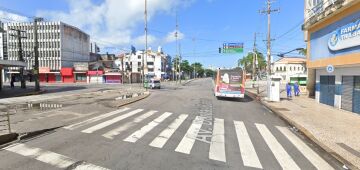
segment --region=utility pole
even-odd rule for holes
[[[22,31],[18,29],[10,29],[17,32],[17,34],[16,35],[12,34],[10,35],[16,37],[18,40],[18,49],[19,47],[18,53],[19,61],[20,61],[24,62],[22,46],[22,39],[24,38],[28,38],[21,35],[21,33],[25,31]],[[26,84],[24,76],[24,67],[20,67],[20,74],[21,84],[21,88],[25,89],[26,88]]]
[[[34,39],[34,51],[35,57],[34,70],[35,86],[35,91],[40,91],[40,87],[39,74],[39,53],[38,49],[39,47],[37,30],[38,31],[37,23],[43,21],[43,18],[35,18],[34,21]],[[97,50],[96,48],[95,50]]]
[[[179,43],[179,71],[180,83],[181,85],[182,74],[181,65],[182,61],[181,50],[181,43]]]
[[[147,59],[147,55],[148,43],[148,39],[147,35],[148,37],[147,21],[147,0],[145,0],[145,13],[144,11],[145,17],[145,47],[144,54],[142,60],[142,83],[144,87],[145,79],[145,65],[146,67],[145,63]]]
[[[269,0],[267,0],[267,8],[266,10],[262,10],[261,13],[266,14],[267,14],[268,20],[268,24],[267,41],[267,70],[268,78],[271,74],[271,40],[272,42],[271,35],[271,13],[279,11],[279,9],[271,9],[271,4],[274,3]]]
[[[253,52],[253,60],[252,69],[253,67],[252,73],[253,77],[252,75],[253,81],[255,80],[256,72],[256,66],[255,62],[257,61],[256,56],[258,55],[255,55],[256,51],[256,33],[254,33],[254,37]]]
[[[195,65],[195,60],[196,62],[195,57],[195,49],[196,51],[195,47],[196,49],[196,44],[195,43],[196,39],[194,38],[192,39],[193,43],[193,50],[194,64],[193,68],[194,70],[193,69],[194,75],[194,80],[196,78],[196,74]]]
[[[273,3],[269,0],[267,0],[267,8],[266,10],[262,10],[261,13],[266,14],[267,14],[268,20],[268,24],[267,41],[267,97],[269,100],[271,96],[270,89],[270,84],[271,66],[271,40],[272,42],[271,35],[271,13],[279,11],[278,9],[271,9],[271,4]]]
[[[177,67],[180,61],[178,60],[181,60],[177,57],[179,57],[178,52],[178,18],[177,9],[176,12],[176,29],[175,33],[176,43],[176,56],[177,60],[174,61],[178,61],[176,63],[175,69]],[[176,69],[176,73],[178,73],[178,69]],[[176,83],[178,79],[177,77],[176,81]]]

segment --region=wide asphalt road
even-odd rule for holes
[[[4,148],[0,152],[0,169],[122,169],[187,169],[307,169],[341,169],[340,164],[326,153],[299,134],[281,119],[258,103],[247,97],[241,100],[218,100],[212,95],[213,84],[211,79],[200,79],[175,88],[169,86],[158,90],[151,90],[152,94],[146,99],[121,108],[115,108],[111,111],[106,111],[102,114],[84,118],[76,123],[19,143],[13,144]]]

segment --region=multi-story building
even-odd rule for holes
[[[283,81],[290,82],[298,81],[299,82],[307,84],[306,83],[306,76],[307,78],[306,71],[306,59],[302,58],[290,57],[284,57],[273,63],[272,70],[273,74],[277,76],[281,76]],[[304,81],[303,79],[305,79],[305,83]]]
[[[168,55],[163,53],[160,47],[159,47],[158,51],[154,51],[150,50],[147,51],[147,56],[145,59],[144,51],[137,51],[134,53],[129,53],[124,56],[122,60],[123,66],[120,63],[120,71],[124,66],[124,70],[128,70],[132,75],[131,77],[133,78],[132,82],[135,82],[140,80],[140,76],[142,72],[143,61],[142,61],[144,56],[144,73],[147,77],[160,79],[165,77],[164,76],[168,73],[167,72],[169,66],[167,61],[168,57]]]
[[[40,81],[51,82],[59,81],[68,82],[73,82],[77,79],[73,72],[74,64],[79,63],[85,63],[89,62],[90,53],[90,36],[77,28],[61,22],[38,22],[39,59]],[[6,32],[4,36],[4,41],[2,42],[4,53],[4,58],[7,60],[19,60],[18,51],[19,51],[18,40],[14,35],[16,35],[18,30],[22,31],[21,36],[26,37],[27,38],[22,38],[22,45],[23,57],[28,66],[24,69],[31,75],[34,65],[34,30],[33,23],[8,23],[3,26]],[[19,74],[18,68],[14,67],[9,69],[6,76],[11,73],[14,74]],[[82,77],[84,75],[77,74]]]
[[[6,44],[5,46],[2,42],[4,41],[4,35],[6,35],[5,31],[3,28],[4,24],[0,22],[0,92],[3,86],[3,82],[5,81],[4,73],[4,69],[6,69],[9,67],[25,67],[26,65],[26,63],[21,61],[15,61],[7,60],[7,58],[4,58],[4,54],[6,55],[6,52],[4,53],[4,49],[6,49]]]
[[[305,0],[305,21],[303,26],[308,52],[307,56],[308,78],[308,91],[315,96],[318,102],[353,112],[360,113],[360,0]]]

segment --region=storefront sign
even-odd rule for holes
[[[326,69],[328,73],[333,73],[334,71],[334,66],[332,65],[328,65]]]
[[[330,38],[328,41],[328,47],[333,51],[335,51],[353,47],[358,46],[360,45],[360,19],[355,22],[345,25],[339,28],[332,33]]]
[[[81,62],[77,63],[74,63],[74,70],[77,71],[88,71],[89,70],[88,67],[89,69],[89,64],[85,62]]]

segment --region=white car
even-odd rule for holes
[[[160,80],[150,80],[149,84],[149,88],[154,89],[156,88],[159,89],[161,88]]]

